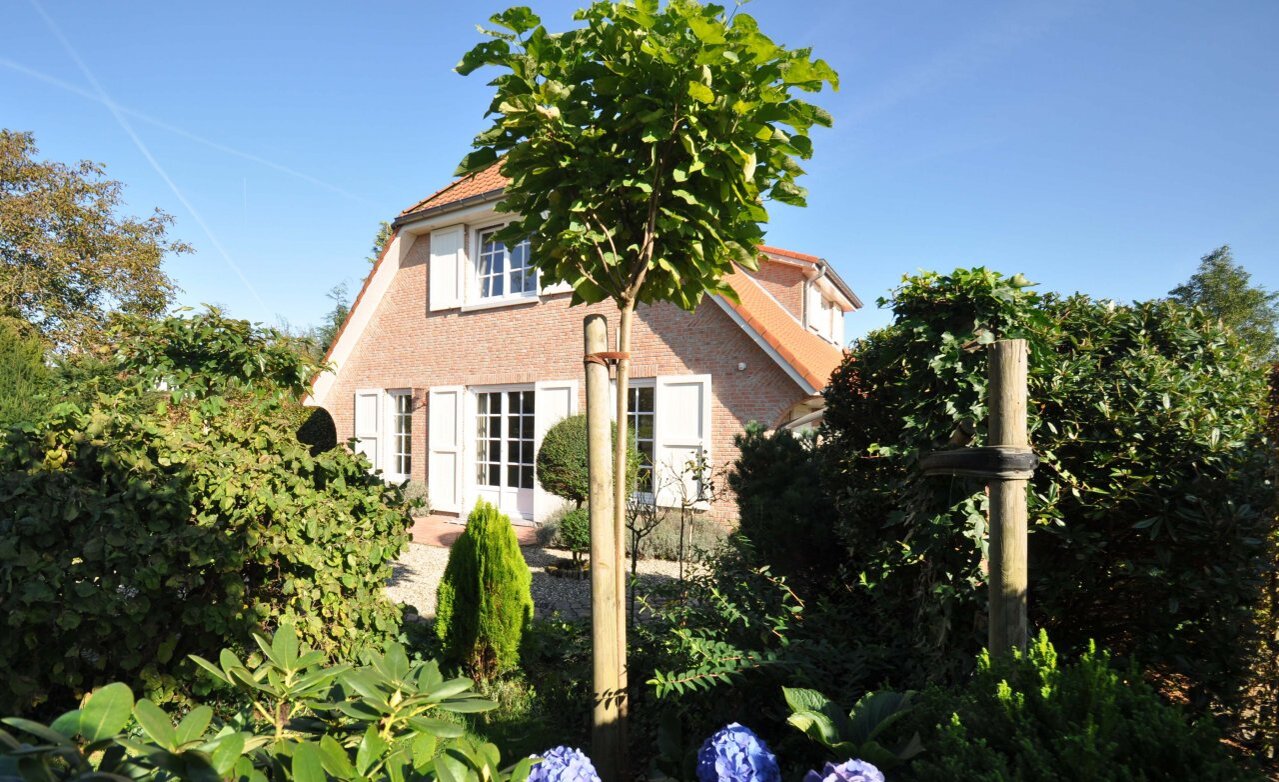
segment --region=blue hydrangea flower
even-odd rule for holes
[[[542,761],[533,766],[528,778],[528,782],[602,782],[588,756],[578,749],[560,745],[541,754]]]
[[[698,754],[697,774],[700,782],[780,782],[780,772],[776,758],[758,736],[749,729],[737,723],[731,723],[706,740]]]
[[[804,782],[885,782],[885,777],[879,769],[870,763],[860,760],[852,759],[838,765],[827,762],[820,773],[811,769],[804,778]]]

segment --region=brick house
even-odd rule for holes
[[[493,209],[506,182],[494,168],[454,182],[401,213],[393,223],[394,233],[367,279],[328,355],[334,368],[314,380],[310,403],[324,407],[333,417],[340,442],[355,437],[357,446],[388,479],[426,483],[434,513],[464,518],[479,497],[493,501],[517,522],[543,521],[563,504],[537,484],[534,461],[543,433],[562,417],[584,410],[582,324],[587,313],[604,313],[614,340],[618,316],[612,303],[570,308],[568,288],[541,285],[529,262],[529,244],[507,247],[490,238],[505,218]],[[752,420],[770,427],[802,425],[821,409],[820,392],[842,357],[843,317],[862,303],[824,260],[807,255],[762,246],[759,272],[736,271],[730,279],[741,303],[710,296],[691,314],[670,305],[640,306],[634,321],[630,400],[632,425],[645,458],[644,488],[662,504],[676,504],[680,491],[679,467],[700,451],[718,468],[737,458],[733,438]],[[708,509],[714,518],[732,520],[736,504],[729,498]]]

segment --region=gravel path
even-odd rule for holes
[[[536,616],[546,617],[557,611],[565,618],[587,617],[590,612],[590,578],[555,577],[546,571],[546,566],[571,555],[565,551],[529,546],[521,549],[532,573],[532,593]],[[413,605],[423,617],[434,618],[436,591],[449,557],[449,548],[412,543],[397,563],[387,589],[392,600]],[[662,560],[640,560],[638,567],[641,595],[656,584],[672,581],[678,577],[679,563]]]

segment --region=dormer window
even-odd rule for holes
[[[536,296],[538,292],[537,273],[530,263],[530,244],[526,239],[511,247],[495,238],[501,227],[481,230],[478,237],[478,252],[476,258],[476,273],[478,296],[482,300],[529,296]]]

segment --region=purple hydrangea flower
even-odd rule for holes
[[[578,749],[560,745],[541,754],[541,762],[532,767],[527,782],[602,782],[589,758]]]
[[[811,769],[804,778],[804,782],[885,782],[885,777],[879,769],[870,763],[856,759],[852,759],[838,765],[827,762],[820,773]]]
[[[776,758],[758,736],[749,729],[737,723],[731,723],[706,740],[698,754],[697,774],[700,782],[780,782],[780,773]]]

